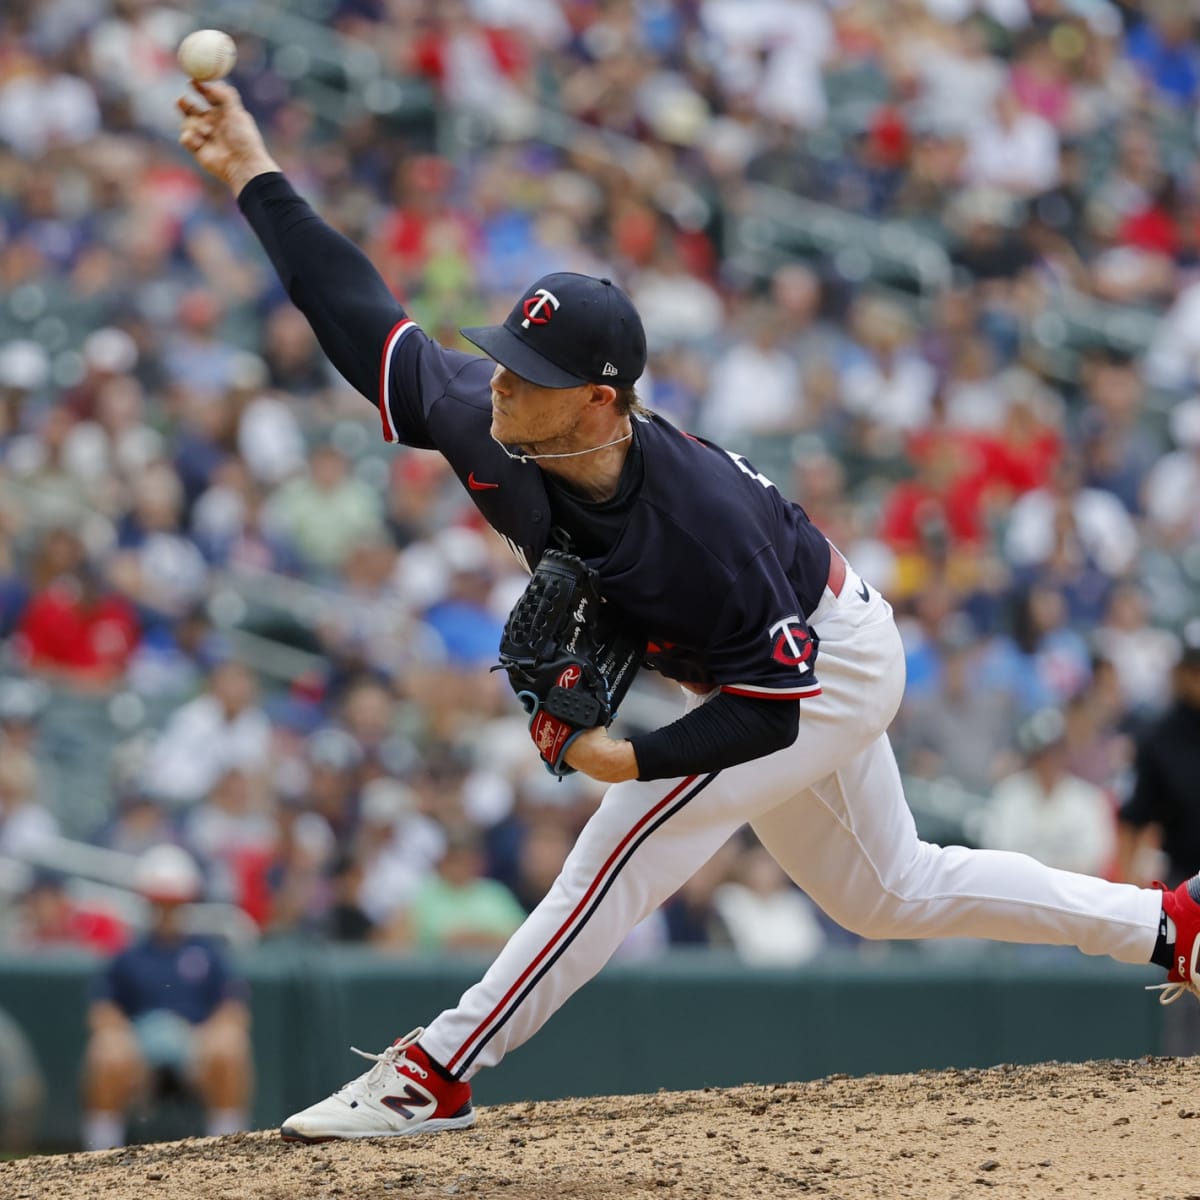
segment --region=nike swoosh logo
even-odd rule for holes
[[[860,580],[861,590],[856,593],[864,602],[869,602],[870,598],[870,594],[866,584]]]
[[[468,485],[470,489],[475,491],[484,490],[497,489],[500,485],[497,483],[484,482],[478,481],[475,477],[474,472],[471,472],[468,477]]]

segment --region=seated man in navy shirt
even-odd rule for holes
[[[84,1099],[83,1144],[88,1151],[124,1145],[128,1107],[149,1092],[156,1071],[172,1074],[195,1088],[207,1110],[207,1133],[211,1136],[243,1130],[252,1081],[247,993],[215,943],[186,933],[181,919],[183,906],[200,895],[201,872],[185,851],[169,844],[147,850],[138,863],[135,886],[154,908],[151,927],[143,937],[110,960],[92,984],[87,1018],[90,1034],[84,1062]]]

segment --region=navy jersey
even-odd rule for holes
[[[205,1021],[228,999],[246,999],[246,987],[232,973],[224,956],[210,939],[192,936],[168,944],[146,936],[113,958],[91,985],[90,999],[110,1001],[131,1020],[153,1010],[170,1010],[195,1024]]]
[[[817,643],[805,617],[817,607],[829,574],[830,546],[803,511],[741,457],[682,432],[657,415],[635,419],[635,433],[644,461],[644,476],[623,527],[609,552],[586,560],[599,572],[602,594],[648,636],[647,663],[673,680],[719,686],[724,691],[749,697],[795,699],[820,693],[816,672]],[[439,450],[447,459],[488,523],[503,537],[528,570],[552,542],[552,519],[543,474],[534,464],[512,460],[491,437],[490,360],[447,349],[428,338],[410,318],[395,325],[383,348],[378,402],[386,440]]]

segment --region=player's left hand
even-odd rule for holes
[[[628,741],[611,738],[605,728],[597,727],[578,734],[569,745],[563,757],[568,766],[601,782],[614,783],[637,779],[638,766],[632,744]]]

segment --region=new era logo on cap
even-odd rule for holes
[[[569,388],[593,381],[632,387],[645,368],[646,344],[642,321],[629,298],[608,279],[567,272],[549,274],[536,281],[517,302],[502,325],[462,329],[463,335],[504,367],[535,384],[550,388]]]

